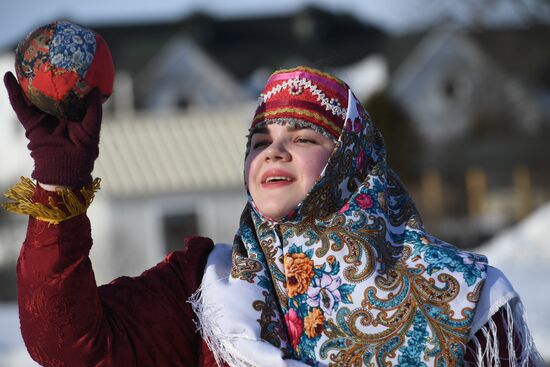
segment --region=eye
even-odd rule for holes
[[[305,137],[300,136],[295,139],[295,142],[301,144],[316,144],[316,141],[312,139]]]
[[[261,148],[266,146],[270,143],[269,142],[268,140],[259,140],[252,143],[252,148],[255,149]]]

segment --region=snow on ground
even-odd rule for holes
[[[488,256],[490,265],[500,268],[511,282],[515,289],[520,295],[525,306],[529,325],[538,349],[546,361],[550,362],[550,318],[548,314],[550,307],[550,203],[539,209],[515,226],[502,232],[485,244],[474,251]]]
[[[30,358],[24,345],[19,328],[19,322],[17,306],[14,304],[4,304],[0,303],[0,367],[35,367],[39,365]]]

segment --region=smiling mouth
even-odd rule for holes
[[[285,182],[291,182],[292,180],[292,179],[288,177],[278,176],[272,176],[274,177],[269,177],[263,182],[266,183]]]

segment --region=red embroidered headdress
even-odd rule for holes
[[[342,81],[331,75],[309,67],[300,66],[295,68],[276,71],[270,77],[258,100],[258,106],[254,116],[251,129],[264,121],[285,118],[295,119],[312,124],[320,128],[333,138],[338,139],[345,121],[349,87]]]

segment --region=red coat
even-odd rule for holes
[[[45,366],[149,366],[153,367],[166,366],[216,366],[213,356],[198,333],[192,309],[187,300],[197,289],[201,281],[208,254],[213,249],[213,243],[209,238],[191,237],[186,239],[183,250],[171,253],[162,262],[135,278],[121,277],[106,285],[97,287],[88,254],[92,245],[90,223],[86,215],[81,215],[56,225],[49,225],[45,222],[30,218],[26,239],[21,250],[17,268],[19,309],[22,335],[28,350],[34,360]],[[50,193],[38,188],[34,195],[34,200],[45,203]]]

